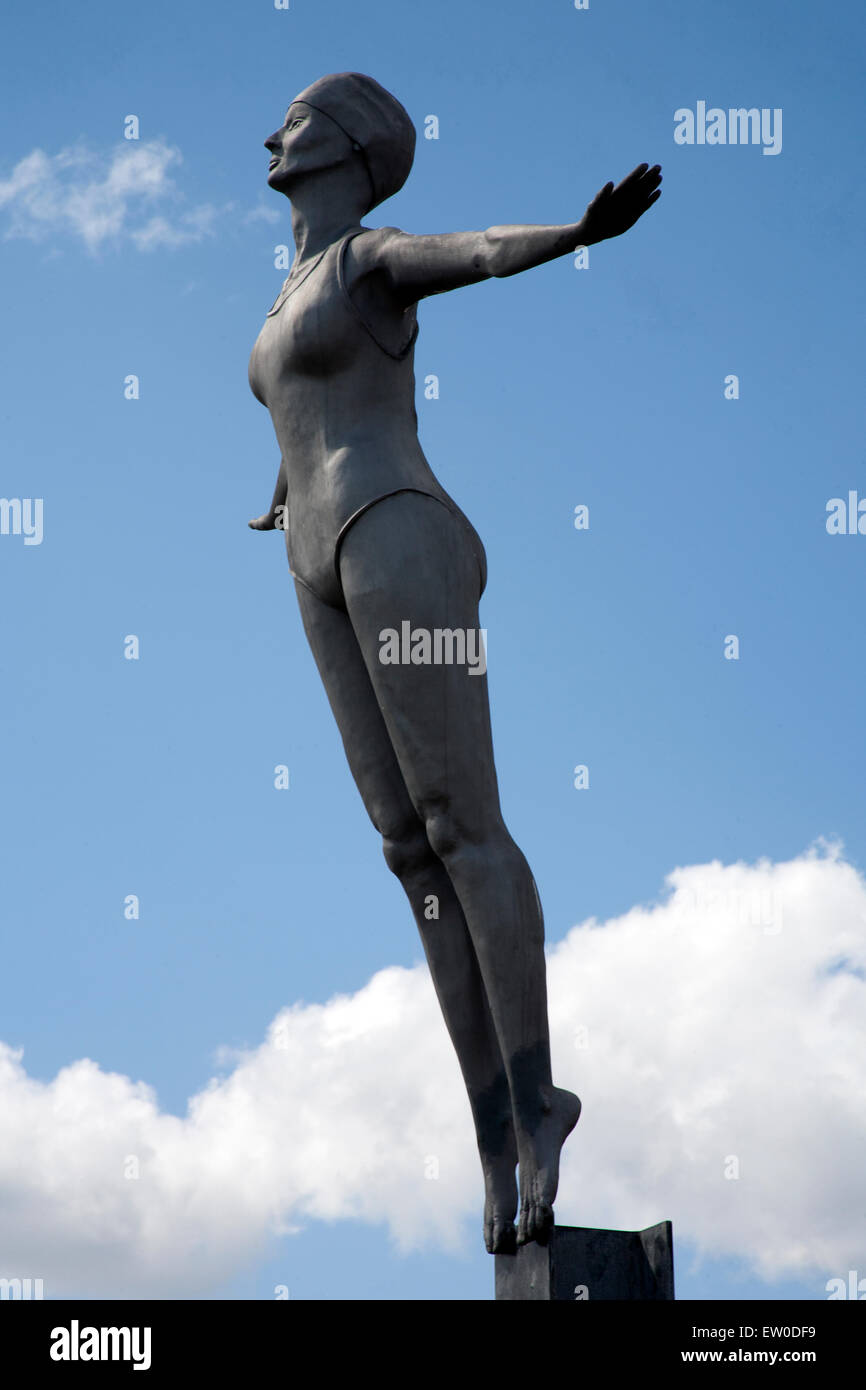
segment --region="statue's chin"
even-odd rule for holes
[[[288,179],[286,171],[277,166],[267,174],[267,182],[270,187],[276,191],[285,192]]]

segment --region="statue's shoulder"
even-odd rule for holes
[[[353,236],[350,243],[350,253],[359,273],[367,273],[381,267],[385,262],[389,251],[398,243],[408,240],[411,235],[394,225],[377,228],[363,228],[361,232]]]
[[[403,237],[410,235],[397,226],[385,226],[378,228],[363,228],[362,233],[371,238],[388,239],[394,236]]]

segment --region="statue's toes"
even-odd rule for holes
[[[549,1203],[541,1202],[530,1202],[521,1210],[517,1234],[517,1244],[522,1245],[534,1241],[542,1245],[548,1244],[554,1222],[553,1209]]]
[[[497,1223],[494,1230],[491,1254],[515,1254],[517,1249],[517,1231],[512,1221]]]

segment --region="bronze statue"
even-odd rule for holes
[[[343,72],[320,78],[291,102],[284,124],[264,142],[271,155],[268,185],[289,197],[297,255],[252,351],[249,374],[253,394],[270,410],[282,457],[271,509],[249,525],[258,530],[283,529],[304,627],[343,739],[347,759],[369,815],[383,838],[385,858],[408,895],[469,1095],[485,1182],[484,1241],[492,1254],[550,1236],[562,1145],[580,1116],[578,1097],[552,1085],[542,911],[531,870],[502,820],[494,761],[485,673],[459,656],[479,629],[478,603],[486,582],[485,550],[472,525],[435,478],[418,442],[412,354],[417,334],[416,305],[425,297],[530,268],[628,230],[660,195],[660,166],[640,165],[617,186],[605,184],[578,223],[561,226],[505,226],[454,234],[412,235],[393,227],[365,228],[360,220],[403,186],[412,165],[416,130],[402,105],[369,76]],[[412,654],[385,659],[386,633],[410,634]]]

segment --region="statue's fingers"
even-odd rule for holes
[[[609,197],[614,188],[613,182],[609,181],[597,193],[589,204],[590,208],[597,208],[603,200]]]
[[[649,167],[647,163],[642,163],[625,176],[618,186],[617,191],[629,187],[645,174]]]
[[[641,187],[646,188],[656,188],[662,181],[661,166],[657,165],[649,169],[643,176],[641,180]]]

